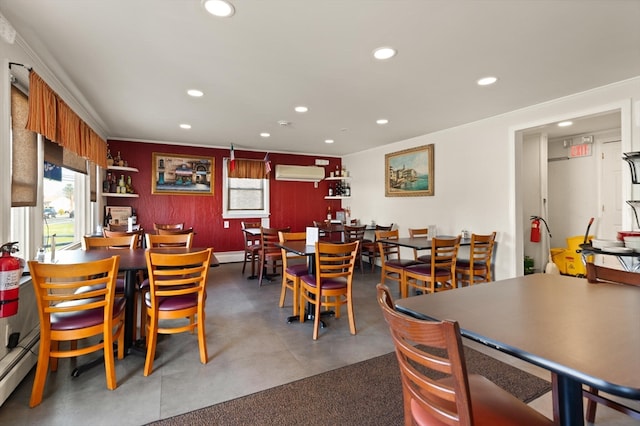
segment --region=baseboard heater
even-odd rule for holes
[[[4,403],[11,394],[37,362],[37,351],[39,344],[39,327],[36,327],[24,338],[20,340],[19,345],[6,355],[0,361],[0,406]]]

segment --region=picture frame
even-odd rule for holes
[[[191,195],[213,195],[213,183],[215,163],[214,157],[159,153],[152,153],[152,194]]]
[[[430,144],[422,146],[391,153],[385,155],[385,197],[391,197],[426,196],[434,196],[434,144]]]
[[[105,212],[111,213],[111,220],[109,221],[109,225],[127,225],[128,221],[128,218],[132,216],[133,209],[129,206],[105,206]]]

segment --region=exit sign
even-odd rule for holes
[[[577,145],[574,145],[570,147],[570,157],[572,158],[590,156],[592,155],[592,144],[581,144]]]

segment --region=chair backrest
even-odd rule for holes
[[[281,248],[275,245],[279,242],[279,232],[283,232],[287,233],[290,232],[290,227],[282,228],[275,228],[261,227],[261,250],[264,255],[281,254]]]
[[[306,241],[306,232],[287,232],[279,231],[278,234],[280,243],[288,241]],[[287,251],[281,247],[281,252],[283,264],[283,268],[285,271],[288,266],[288,261],[294,259],[306,259],[307,256],[303,256],[295,255]]]
[[[51,315],[63,315],[68,316],[93,309],[104,309],[103,314],[105,323],[111,324],[113,306],[115,298],[116,279],[119,265],[119,256],[113,256],[107,259],[75,264],[51,264],[29,261],[29,268],[37,301],[41,327],[41,332],[48,333],[51,328]],[[79,291],[82,287],[92,289],[89,291]],[[77,328],[82,328],[80,322]]]
[[[116,248],[123,249],[136,249],[139,245],[139,233],[132,233],[130,234],[121,236],[105,237],[100,237],[84,236],[83,241],[83,247],[85,250],[100,249],[112,249]]]
[[[186,229],[159,229],[156,231],[158,235],[164,235],[181,234],[185,234],[194,233],[194,232],[193,228],[190,228]]]
[[[142,229],[131,231],[132,232],[126,231],[114,231],[103,228],[103,236],[108,238],[130,236],[135,234],[138,235],[138,239],[137,243],[136,248],[141,248],[144,240],[144,232]]]
[[[199,303],[204,303],[205,290],[213,248],[208,248],[204,250],[190,253],[179,254],[159,253],[147,250],[145,254],[147,259],[150,295],[152,306],[156,303],[157,297],[176,296],[181,296],[198,293]]]
[[[393,228],[393,224],[392,222],[389,226],[377,225],[375,226],[375,230],[378,231],[391,231]]]
[[[344,225],[344,238],[346,242],[362,241],[364,238],[366,227],[366,225],[358,226],[352,226]]]
[[[108,230],[110,231],[121,232],[128,231],[128,224],[109,224],[108,226]],[[140,230],[140,224],[134,224],[136,225],[132,225],[132,231],[136,231]]]
[[[245,243],[245,247],[259,246],[260,242],[260,238],[261,238],[259,234],[251,234],[247,232],[243,232],[244,236]],[[242,221],[241,224],[242,230],[251,229],[259,229],[262,227],[261,222],[252,222]]]
[[[592,262],[586,262],[587,277],[588,283],[610,283],[640,286],[640,275],[639,273],[610,268],[593,264]]]
[[[473,269],[479,267],[487,272],[487,281],[491,281],[490,271],[491,269],[491,262],[496,234],[495,230],[492,234],[486,235],[472,234],[471,238],[470,255],[470,268]],[[471,277],[473,279],[473,273]]]
[[[157,231],[161,229],[164,230],[180,230],[184,229],[184,223],[163,224],[158,223],[154,223],[154,230]]]
[[[315,257],[316,267],[315,272],[317,285],[320,289],[320,283],[325,279],[338,280],[343,279],[347,281],[347,286],[349,293],[351,290],[355,262],[360,241],[346,243],[316,242],[315,247]]]
[[[378,243],[378,247],[381,259],[383,263],[390,259],[395,260],[400,259],[400,249],[398,245],[380,242],[379,239],[397,240],[399,237],[399,230],[375,230],[375,238]]]
[[[410,238],[424,237],[428,237],[428,228],[410,228],[408,229]],[[417,260],[419,255],[418,250],[414,248],[413,250],[414,254],[414,259]]]
[[[455,279],[455,267],[461,236],[459,236],[452,238],[434,237],[431,241],[431,276],[436,276],[436,270],[441,269],[447,269],[451,271],[452,279]]]
[[[146,248],[171,247],[184,247],[191,248],[193,240],[193,232],[185,234],[170,234],[166,235],[162,234],[145,234],[146,244]]]
[[[455,321],[429,321],[412,318],[396,311],[388,287],[382,284],[377,284],[378,303],[389,326],[399,364],[402,381],[406,425],[411,423],[411,403],[415,403],[442,424],[453,425],[473,425],[469,385],[459,326]],[[436,380],[425,374],[425,370],[438,374],[443,373],[451,378],[447,381]]]

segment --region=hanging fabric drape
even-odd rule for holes
[[[28,113],[28,98],[22,91],[11,85],[11,110],[12,142],[11,207],[18,207],[35,206],[37,203],[37,181],[38,177],[37,156],[37,135],[29,130],[25,129]]]
[[[231,178],[265,179],[267,174],[265,167],[265,163],[263,160],[241,159],[235,158],[235,167],[232,171],[228,161],[228,177]]]
[[[95,163],[106,169],[107,143],[94,132],[47,84],[39,75],[32,70],[29,77],[29,116],[25,127],[32,131],[43,135],[68,150]]]

